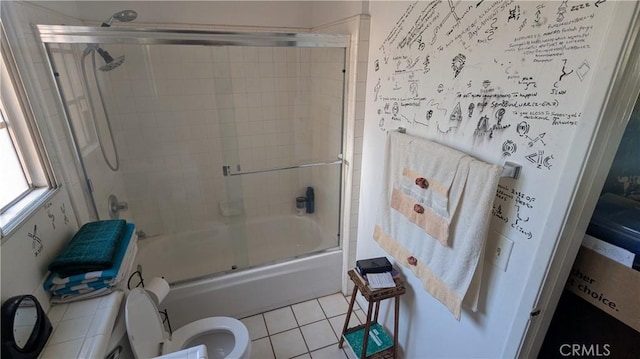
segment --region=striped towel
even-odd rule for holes
[[[54,295],[81,294],[89,293],[100,289],[109,287],[113,286],[109,283],[104,281],[97,281],[88,283],[52,291],[53,296]]]
[[[50,302],[53,304],[60,304],[73,302],[108,295],[114,291],[113,287],[108,287],[93,291],[88,293],[80,294],[68,294],[56,296],[53,296]]]
[[[54,290],[54,285],[63,285],[72,286],[97,281],[114,281],[113,284],[117,283],[123,278],[134,259],[137,248],[135,237],[135,225],[132,223],[127,223],[123,238],[120,242],[117,249],[116,258],[112,267],[106,270],[96,271],[78,274],[66,277],[54,272],[50,272],[44,284],[45,290],[49,291]],[[57,290],[62,287],[56,287]],[[121,271],[121,267],[125,268]]]

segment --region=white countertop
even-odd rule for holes
[[[102,358],[106,355],[106,351],[123,296],[123,292],[118,290],[108,295],[100,297],[64,304],[53,305],[47,314],[53,327],[53,331],[46,345],[39,358],[43,359],[76,358]]]

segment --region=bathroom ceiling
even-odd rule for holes
[[[211,24],[237,26],[263,26],[289,28],[310,28],[325,22],[317,18],[331,8],[336,9],[336,5],[355,14],[360,14],[363,2],[357,1],[209,1],[34,1],[33,3],[88,22],[102,22],[112,14],[123,9],[131,9],[138,12],[136,23],[154,23],[204,25]]]

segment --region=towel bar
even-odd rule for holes
[[[507,160],[503,166],[503,172],[501,177],[507,177],[515,179],[518,179],[521,171],[522,166],[516,163],[508,161]]]
[[[341,158],[340,154],[338,159],[333,161],[323,162],[309,163],[297,165],[288,166],[266,169],[252,171],[236,172],[232,173],[229,165],[222,165],[223,172],[223,176],[235,176],[261,173],[277,171],[292,169],[305,168],[309,167],[322,166],[326,166],[340,164],[342,164],[346,161]],[[238,165],[238,169],[240,168]]]
[[[502,167],[503,167],[503,171],[501,177],[506,177],[516,179],[518,179],[521,171],[522,166],[516,163],[508,161],[506,161]],[[404,127],[398,127],[397,130],[399,133],[406,134],[406,128]]]

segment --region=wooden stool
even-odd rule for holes
[[[348,275],[354,284],[354,287],[344,325],[339,343],[339,348],[343,348],[344,338],[344,334],[364,328],[364,339],[361,357],[362,359],[366,358],[366,353],[369,336],[369,332],[371,324],[377,322],[380,304],[382,300],[393,298],[395,302],[394,333],[394,342],[393,346],[370,356],[370,358],[397,358],[398,344],[398,328],[399,306],[399,296],[405,293],[405,288],[403,280],[397,277],[393,278],[397,286],[390,288],[385,288],[372,290],[353,269],[348,271]],[[352,328],[348,328],[348,324],[350,320],[358,290],[368,302],[367,317],[366,323]],[[375,302],[375,315],[372,311]]]

